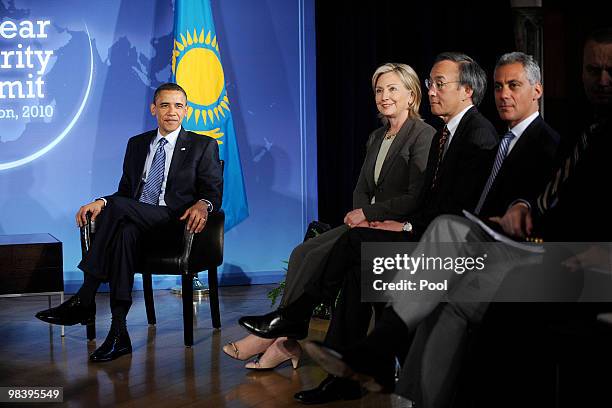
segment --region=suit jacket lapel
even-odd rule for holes
[[[135,155],[136,159],[134,163],[136,173],[141,177],[144,173],[144,168],[147,156],[148,156],[151,144],[157,135],[157,131],[151,131],[146,137],[142,138],[141,142],[136,145],[136,150]]]
[[[431,184],[432,184],[436,166],[438,159],[438,150],[439,142],[441,137],[442,129],[439,129],[435,134],[432,140],[430,147],[427,165],[425,172],[424,182],[422,191],[423,193],[428,192],[431,188]]]
[[[535,133],[534,131],[539,125],[542,120],[540,116],[537,116],[529,125],[523,132],[521,136],[518,140],[515,145],[507,156],[506,161],[511,159],[519,153],[516,152],[521,152],[529,142]]]
[[[459,149],[459,146],[463,143],[463,139],[469,118],[477,111],[475,106],[472,106],[462,117],[450,141],[447,141],[447,146],[438,170],[437,177],[438,181],[448,165],[454,161],[456,153]],[[438,145],[435,145],[436,151]],[[450,164],[451,168],[454,164]]]
[[[369,148],[364,164],[366,179],[371,191],[375,188],[374,176],[374,170],[377,156],[385,134],[386,134],[386,129],[381,129],[381,132],[377,133]]]
[[[389,171],[392,166],[394,159],[401,149],[405,144],[415,124],[414,120],[408,119],[403,125],[390,146],[382,166],[378,179],[378,185],[380,185],[384,179],[385,176]],[[379,147],[382,142],[382,137],[380,142]]]
[[[443,168],[447,158],[453,154],[458,149],[457,145],[461,143],[469,117],[476,111],[476,107],[472,106],[464,115],[461,119],[452,137],[450,145],[448,145],[441,164]]]
[[[187,136],[187,133],[182,127],[180,132],[175,145],[168,175],[167,184],[171,181],[181,167],[185,159],[189,152],[189,148],[191,143]]]
[[[133,187],[133,196],[136,200],[138,194],[139,194],[145,169],[144,170],[146,159],[149,153],[151,143],[157,135],[157,131],[151,131],[138,143],[135,145],[134,160],[131,164],[134,175],[133,179],[136,183]]]
[[[530,140],[533,136],[535,134],[534,130],[539,126],[541,119],[540,115],[529,124],[529,125],[524,131],[505,159],[496,177],[496,182],[492,185],[491,190],[492,190],[496,183],[498,179],[502,179],[503,173],[507,172],[510,167],[514,165],[514,158],[518,156],[524,160],[527,156],[521,152],[529,146]]]

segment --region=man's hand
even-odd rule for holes
[[[91,213],[91,220],[94,221],[96,217],[100,214],[105,205],[103,200],[98,199],[88,204],[81,206],[76,215],[76,222],[78,227],[82,227],[88,222],[86,217],[87,213]]]
[[[186,222],[187,228],[189,232],[199,233],[203,230],[206,224],[208,216],[208,208],[206,203],[202,201],[198,201],[192,206],[186,210],[184,214],[180,218],[180,220],[187,220]]]
[[[370,228],[390,231],[399,232],[403,231],[403,229],[404,223],[396,221],[388,220],[384,220],[386,221],[378,221],[370,222],[369,225]]]
[[[347,225],[352,228],[353,227],[359,226],[359,224],[362,224],[365,220],[366,222],[366,217],[362,209],[360,207],[359,209],[355,209],[349,212],[345,215],[344,220],[343,222]]]
[[[489,220],[500,225],[506,234],[512,237],[517,237],[523,239],[527,236],[531,235],[533,227],[532,218],[530,210],[526,204],[519,202],[508,209],[502,217],[493,217]]]
[[[562,262],[563,265],[567,267],[570,271],[574,272],[586,269],[597,269],[607,271],[611,271],[611,261],[609,251],[609,247],[606,245],[591,245],[588,249],[569,258]]]

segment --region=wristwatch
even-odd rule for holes
[[[411,232],[413,228],[412,229],[412,224],[409,222],[405,222],[402,227],[402,231],[407,232]]]
[[[213,208],[212,203],[205,199],[202,199],[198,200],[204,202],[207,206],[207,208],[208,212],[212,212]]]

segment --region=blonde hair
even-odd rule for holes
[[[413,100],[408,109],[409,113],[408,118],[420,118],[419,111],[422,95],[419,78],[415,71],[409,65],[400,63],[387,63],[378,67],[375,71],[372,77],[372,88],[375,93],[376,87],[376,83],[381,75],[391,72],[396,72],[405,88],[412,92],[414,97]],[[380,115],[379,114],[384,123],[387,119]]]

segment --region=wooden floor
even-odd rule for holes
[[[297,371],[289,365],[273,371],[255,372],[243,369],[244,363],[229,358],[221,350],[225,343],[242,337],[246,331],[236,324],[239,317],[246,314],[258,314],[270,311],[270,303],[265,295],[271,286],[257,285],[220,288],[222,328],[218,331],[212,328],[207,297],[194,304],[195,314],[194,347],[184,348],[180,298],[165,290],[155,292],[157,326],[148,326],[141,292],[135,292],[134,303],[128,317],[128,326],[133,346],[133,354],[107,363],[88,363],[88,356],[105,338],[110,322],[110,313],[107,294],[97,295],[97,341],[87,342],[84,326],[66,327],[65,337],[61,337],[59,327],[46,324],[34,318],[35,311],[47,308],[47,297],[0,298],[0,386],[61,386],[64,390],[64,406],[77,407],[194,407],[283,407],[304,406],[292,400],[294,393],[317,385],[326,374],[304,355]],[[383,395],[368,395],[362,400],[327,404],[322,406],[343,407],[398,407],[403,404],[396,397]],[[311,338],[321,337],[321,331],[311,325]],[[51,302],[56,306],[60,299],[57,295]]]

